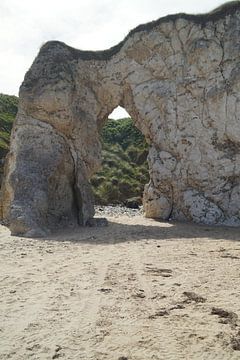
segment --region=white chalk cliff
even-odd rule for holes
[[[146,216],[155,218],[185,220],[208,224],[240,225],[240,2],[235,0],[208,14],[195,16],[182,14],[168,16],[136,28],[118,45],[106,51],[81,51],[54,40],[43,45],[21,85],[19,111],[12,131],[10,151],[6,162],[1,202],[2,218],[8,221],[12,233],[27,236],[41,236],[57,227],[78,224],[85,225],[94,215],[93,200],[89,179],[101,166],[101,149],[99,131],[113,109],[120,105],[125,108],[150,145],[149,157],[150,182],[144,189],[144,205]]]

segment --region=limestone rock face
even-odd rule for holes
[[[20,90],[20,106],[11,137],[11,145],[5,169],[5,176],[2,188],[2,218],[9,222],[12,233],[30,236],[43,234],[57,227],[87,223],[94,215],[92,195],[89,180],[101,165],[101,147],[99,139],[99,131],[113,109],[120,105],[126,109],[150,145],[149,158],[150,183],[144,189],[144,204],[146,216],[155,218],[187,220],[209,224],[240,225],[240,4],[236,0],[208,14],[195,16],[182,14],[169,16],[136,28],[117,46],[103,52],[79,51],[57,41],[48,42],[43,46],[26,75]]]

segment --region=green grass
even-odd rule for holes
[[[14,120],[17,112],[18,104],[18,99],[16,96],[12,96],[1,94],[0,95],[0,157],[1,159],[5,157],[9,149],[10,135],[13,123]]]
[[[104,205],[111,204],[121,204],[125,203],[127,199],[136,198],[140,203],[145,184],[149,181],[149,177],[147,161],[148,147],[143,136],[138,129],[135,128],[130,118],[115,120],[108,120],[101,132],[103,149],[102,154],[103,159],[102,168],[91,180],[95,197],[96,204]]]

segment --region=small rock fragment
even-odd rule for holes
[[[202,303],[206,302],[207,299],[201,296],[200,296],[193,292],[184,292],[183,295],[187,297],[188,301],[191,301],[189,302],[193,301],[197,303]]]

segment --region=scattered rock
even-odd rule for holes
[[[173,276],[170,274],[162,273],[161,276],[167,278]]]
[[[147,267],[147,272],[152,274],[154,276],[158,276],[165,277],[167,278],[172,276],[172,270],[170,269],[161,269],[153,267]]]
[[[54,356],[53,354],[52,359],[56,359],[60,357],[61,357],[60,350],[61,352],[62,348],[60,345],[57,345],[55,351]]]
[[[216,315],[220,317],[221,318],[220,322],[224,324],[229,324],[233,326],[235,326],[237,325],[238,315],[235,313],[231,311],[223,310],[225,309],[213,307],[211,313],[212,315]]]
[[[108,288],[101,288],[97,290],[104,293],[108,293],[112,292],[112,289]]]
[[[231,340],[231,345],[233,349],[233,350],[238,351],[240,351],[240,334],[236,334],[238,335],[232,337]]]
[[[151,296],[151,300],[160,299],[158,300],[163,299],[167,298],[167,296],[163,294],[156,294],[158,295],[154,295],[152,298]]]
[[[133,295],[134,298],[144,298],[147,296],[145,295],[143,290],[139,290],[140,291]]]
[[[222,255],[221,258],[225,258],[236,259],[240,259],[240,257],[234,255],[228,254],[224,254],[226,255]]]
[[[62,356],[61,355],[60,353],[55,353],[52,357],[52,359],[56,359]]]
[[[180,309],[181,310],[185,308],[186,307],[182,304],[175,304],[177,305],[173,305],[169,307],[169,311]]]
[[[161,310],[160,310],[154,314],[149,316],[149,319],[156,319],[157,317],[168,316],[169,314],[169,312],[165,309]]]
[[[120,205],[110,206],[104,206],[98,207],[100,206],[95,206],[95,213],[98,217],[98,215],[102,216],[103,215],[107,217],[118,217],[124,215],[129,217],[140,216],[138,215],[143,215],[143,207],[141,206],[137,209],[128,208],[128,207]]]
[[[41,348],[40,344],[32,344],[34,345],[30,345],[26,347],[26,350],[31,351],[32,351],[32,352],[40,349]]]
[[[201,296],[200,296],[193,292],[183,292],[183,295],[187,297],[187,303],[189,300],[189,302],[193,301],[197,303],[202,303],[206,302],[207,299]]]
[[[134,198],[127,199],[124,204],[127,208],[134,209],[139,209],[140,205],[141,207],[142,202],[141,198],[137,197],[134,197]]]
[[[46,252],[52,254],[54,253],[52,250],[48,249],[47,248]]]

